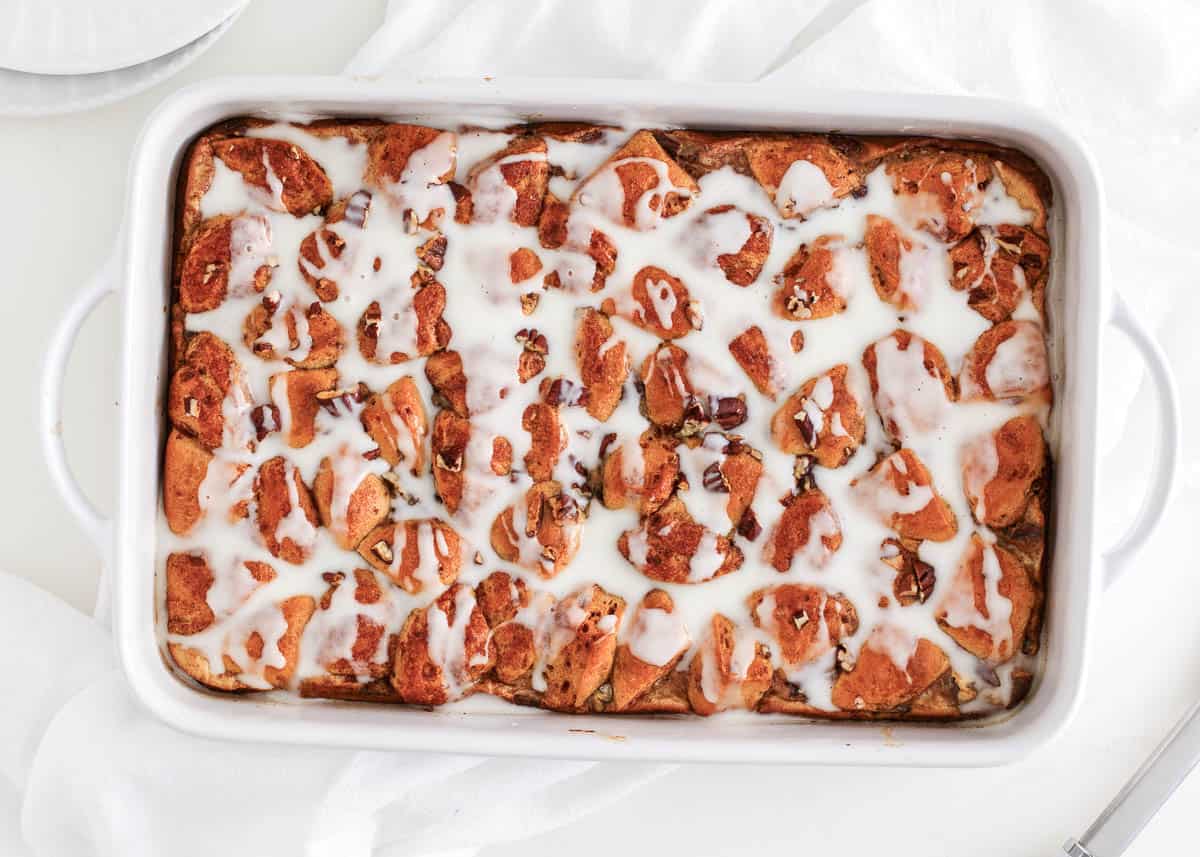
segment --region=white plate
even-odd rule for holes
[[[0,68],[0,116],[32,116],[69,113],[102,106],[141,92],[175,74],[199,56],[228,29],[241,13],[245,0],[242,6],[215,27],[192,42],[165,55],[127,68],[91,74],[73,75],[34,74]]]
[[[119,70],[160,58],[201,38],[234,14],[248,0],[0,0],[0,68],[36,74],[79,75]]]

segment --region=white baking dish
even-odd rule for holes
[[[227,738],[312,744],[581,758],[910,765],[988,765],[1014,760],[1053,738],[1067,724],[1079,702],[1096,599],[1105,583],[1151,533],[1171,492],[1178,446],[1178,412],[1173,385],[1163,355],[1105,283],[1101,245],[1102,200],[1093,164],[1078,142],[1044,116],[1016,105],[972,98],[788,91],[757,86],[549,80],[382,83],[326,78],[230,78],[185,89],[162,105],[148,121],[133,156],[125,230],[116,257],[64,318],[47,357],[43,431],[49,466],[67,501],[107,556],[113,577],[114,626],[124,670],[142,702],[167,722],[185,730]],[[981,725],[814,723],[770,717],[675,718],[567,716],[509,707],[499,711],[428,711],[403,707],[226,696],[196,691],[165,668],[155,632],[155,551],[172,225],[177,171],[189,141],[213,122],[245,113],[287,118],[323,115],[377,116],[436,124],[469,117],[540,118],[701,127],[927,134],[982,138],[1022,149],[1038,160],[1054,182],[1052,323],[1058,372],[1053,536],[1042,672],[1029,701],[1010,716]],[[1097,467],[1096,433],[1102,335],[1109,324],[1130,336],[1146,360],[1159,393],[1161,441],[1149,495],[1138,519],[1114,550],[1100,553],[1093,515]],[[96,514],[71,479],[57,432],[62,369],[75,332],[97,300],[116,289],[124,301],[117,507],[110,523]]]

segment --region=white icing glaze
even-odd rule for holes
[[[881,417],[894,423],[902,441],[941,427],[951,414],[951,404],[947,397],[942,380],[929,372],[924,365],[924,340],[914,336],[902,351],[895,336],[890,336],[875,344],[877,390],[875,397],[875,405]]]
[[[675,613],[658,608],[643,607],[637,610],[626,640],[632,654],[640,660],[654,666],[662,667],[690,645],[690,638],[682,617]]]
[[[776,201],[782,211],[789,214],[802,217],[807,215],[814,210],[834,201],[834,189],[821,169],[810,161],[799,159],[791,164],[781,180],[776,195]]]
[[[1039,389],[1049,382],[1048,360],[1043,336],[1038,326],[1031,322],[1018,322],[1013,335],[1001,342],[987,365],[985,376],[989,388],[995,398],[1005,398],[1024,395]]]

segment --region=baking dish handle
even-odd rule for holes
[[[110,521],[99,513],[80,488],[70,470],[62,437],[62,399],[67,361],[80,328],[101,300],[116,290],[116,253],[92,276],[89,283],[74,300],[55,328],[44,358],[40,391],[39,431],[44,458],[54,484],[73,515],[102,553],[108,552]]]
[[[1110,585],[1124,573],[1131,560],[1154,533],[1172,496],[1180,454],[1181,420],[1177,389],[1165,354],[1159,345],[1133,313],[1123,299],[1117,293],[1109,323],[1126,335],[1142,356],[1157,394],[1159,415],[1158,451],[1146,496],[1133,523],[1119,540],[1104,553],[1106,584]]]

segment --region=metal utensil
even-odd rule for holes
[[[1062,849],[1071,857],[1119,857],[1172,795],[1200,760],[1200,702],[1197,702],[1179,721],[1112,801],[1079,839],[1067,839]]]

